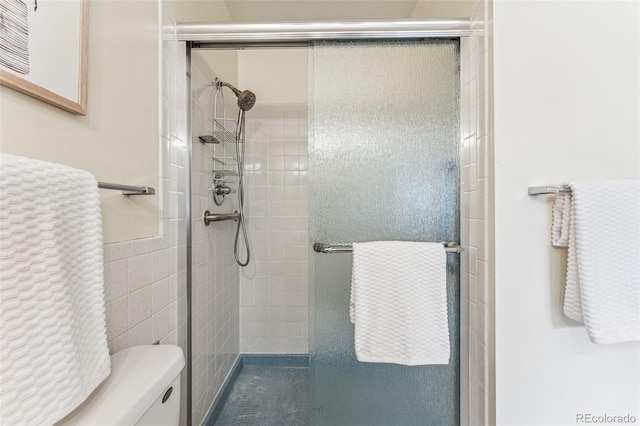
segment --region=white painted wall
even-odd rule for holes
[[[155,187],[159,194],[159,88],[159,2],[92,0],[89,5],[89,40],[88,107],[87,116],[77,116],[4,87],[0,87],[0,151],[67,165],[92,172],[99,181]],[[118,191],[102,191],[102,206],[105,243],[158,235],[160,231],[160,196],[123,197]],[[47,206],[33,206],[43,209]]]
[[[496,401],[497,425],[578,425],[577,415],[583,413],[598,415],[635,415],[640,421],[640,343],[597,345],[590,343],[582,326],[565,318],[561,311],[566,257],[565,249],[553,249],[549,244],[551,196],[527,196],[527,186],[561,184],[568,181],[592,178],[640,178],[640,6],[637,2],[579,1],[494,1],[495,190]],[[620,267],[627,261],[621,240]]]
[[[411,18],[469,18],[476,6],[484,2],[477,0],[417,0],[411,15]]]
[[[238,50],[206,50],[202,49],[197,51],[201,56],[204,62],[213,70],[219,79],[237,87],[241,87],[238,83]],[[234,96],[230,93],[229,93],[230,97]],[[239,89],[244,91],[244,88]]]
[[[232,20],[226,4],[224,0],[164,0],[163,2],[174,17],[178,23],[197,22],[226,22]]]
[[[256,94],[257,102],[263,104],[306,104],[308,99],[308,72],[307,49],[262,49],[260,50],[242,50],[238,52],[238,83],[241,90],[250,89]]]

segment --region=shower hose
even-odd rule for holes
[[[237,264],[243,267],[248,265],[250,260],[250,249],[248,237],[246,229],[244,211],[244,169],[245,147],[245,110],[239,108],[236,132],[236,155],[238,162],[238,173],[239,177],[237,194],[239,215],[235,236],[234,247],[234,256]],[[242,262],[239,243],[239,238],[241,229],[244,242],[246,255],[246,259]]]

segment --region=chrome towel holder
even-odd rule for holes
[[[353,251],[352,244],[328,244],[317,242],[313,244],[313,251],[320,253],[348,253]],[[459,253],[465,250],[464,248],[456,242],[450,241],[452,242],[442,242],[445,252],[450,253]]]
[[[98,182],[98,188],[102,189],[115,190],[121,190],[123,195],[155,195],[155,190],[153,187],[141,186],[133,186],[103,182]]]
[[[542,195],[549,194],[568,193],[572,192],[570,187],[566,185],[560,186],[534,186],[528,188],[528,195]]]

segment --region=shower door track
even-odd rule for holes
[[[402,20],[354,21],[255,23],[178,23],[176,29],[176,40],[190,42],[192,48],[235,48],[258,47],[285,47],[295,45],[309,45],[312,41],[327,40],[361,40],[386,39],[454,38],[467,37],[482,30],[472,29],[470,19],[431,19],[425,20],[406,19]]]
[[[286,47],[290,48],[310,46],[313,41],[344,40],[389,40],[443,38],[459,38],[483,34],[482,26],[472,29],[471,19],[402,19],[398,20],[301,22],[204,23],[177,23],[175,35],[166,38],[186,42],[187,62],[187,75],[190,81],[191,49],[230,49]],[[187,425],[191,426],[192,410],[192,327],[191,323],[192,307],[192,273],[191,269],[192,247],[191,222],[192,218],[191,199],[191,148],[188,144],[186,172],[187,189],[186,196],[187,257],[186,298],[187,309],[186,362],[187,377],[186,381]],[[190,124],[191,92],[189,83],[187,99],[187,119]],[[187,140],[192,140],[189,124]]]

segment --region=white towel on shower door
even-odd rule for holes
[[[620,181],[595,181],[571,183],[570,209],[567,277],[564,304],[564,314],[575,320],[584,322],[590,340],[595,343],[605,344],[640,340],[640,180]]]
[[[0,153],[0,425],[50,425],[62,418],[78,406],[111,373],[106,334],[104,297],[102,224],[97,182],[90,173],[65,166]]]
[[[396,363],[405,365],[448,364],[450,355],[447,303],[446,272],[446,253],[441,243],[432,243],[390,241],[353,243],[353,261],[350,314],[355,333],[354,340],[357,360],[364,362]]]

